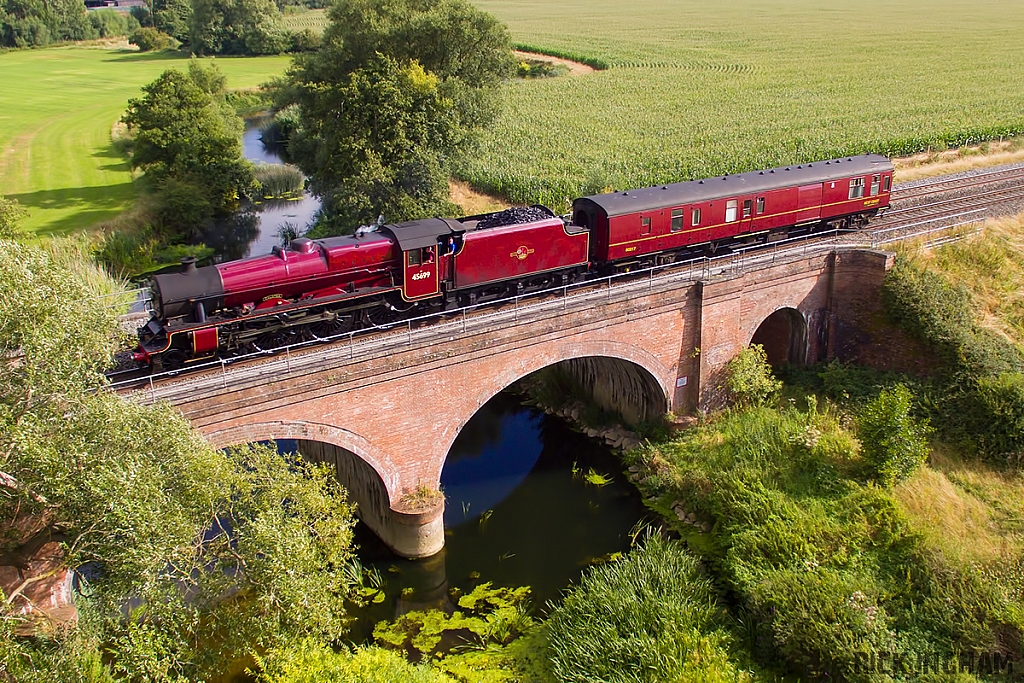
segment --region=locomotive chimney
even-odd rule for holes
[[[197,270],[196,265],[197,259],[194,257],[183,257],[181,260],[181,267],[180,272],[184,274],[194,273]]]

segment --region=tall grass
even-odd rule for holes
[[[704,575],[697,560],[679,544],[652,534],[636,549],[620,560],[593,568],[552,613],[548,624],[553,671],[560,680],[582,683],[653,683],[657,681],[730,682],[749,680],[730,660],[727,650],[729,639],[722,627],[722,614],[717,607],[711,583]]]
[[[260,186],[260,196],[265,199],[280,199],[294,197],[301,194],[304,185],[305,177],[297,167],[286,164],[256,164],[255,169],[255,177]]]

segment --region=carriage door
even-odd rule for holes
[[[754,197],[749,197],[740,200],[739,213],[739,234],[743,234],[752,230],[754,211]]]
[[[437,294],[439,290],[438,281],[438,268],[436,246],[432,245],[427,247],[412,249],[405,252],[404,286],[403,291],[404,299],[413,300]]]

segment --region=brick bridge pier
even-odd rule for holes
[[[172,401],[217,448],[270,439],[296,439],[305,458],[330,463],[358,506],[358,514],[393,551],[407,557],[428,557],[443,548],[443,500],[437,493],[446,455],[462,427],[492,396],[533,372],[556,365],[573,376],[598,404],[633,423],[674,411],[680,413],[712,409],[721,403],[720,372],[737,352],[752,342],[765,344],[771,362],[803,363],[844,356],[852,345],[870,340],[864,329],[892,255],[868,250],[826,251],[711,278],[660,277],[512,306],[423,328],[391,333],[372,342],[343,343],[196,377],[145,392],[150,399]]]

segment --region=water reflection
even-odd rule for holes
[[[214,259],[219,262],[239,259],[248,256],[251,251],[251,246],[261,235],[259,215],[254,210],[236,212],[228,218],[218,222],[214,227],[206,231],[201,238],[203,243],[215,250]],[[267,248],[265,253],[269,253],[271,248]]]
[[[302,232],[312,223],[321,205],[320,199],[305,191],[300,198],[293,200],[272,200],[246,205],[242,210],[204,233],[200,240],[215,250],[215,260],[224,261],[256,256],[270,253],[273,247],[281,243],[280,229],[288,224]],[[244,157],[255,163],[278,164],[284,163],[282,156],[284,151],[280,145],[266,146],[262,143],[259,122],[249,121],[246,125],[242,140]]]
[[[534,605],[555,599],[596,559],[629,549],[632,531],[646,511],[635,488],[621,475],[621,463],[608,449],[574,431],[558,419],[520,405],[516,397],[502,393],[487,404],[466,424],[452,448],[441,477],[446,499],[446,546],[442,553],[421,562],[396,558],[364,525],[358,525],[356,539],[363,564],[377,569],[385,580],[386,601],[361,610],[350,635],[355,642],[370,640],[375,622],[392,619],[408,610],[448,606],[448,589],[455,586],[467,592],[486,580],[501,586],[531,586]],[[602,487],[591,486],[572,472],[576,466],[610,475],[611,483]]]

